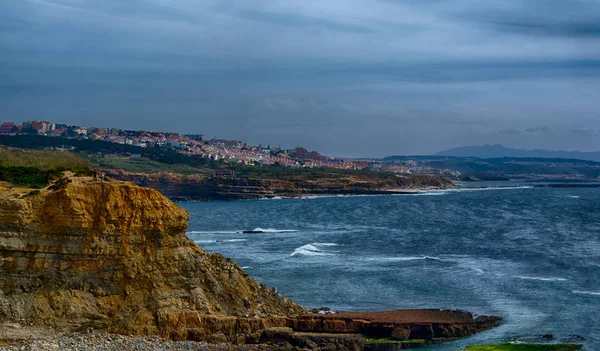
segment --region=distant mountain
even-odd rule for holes
[[[526,158],[560,158],[586,160],[600,162],[600,152],[561,151],[541,150],[537,149],[535,150],[513,149],[497,144],[495,145],[471,146],[459,147],[443,151],[436,154],[438,156],[472,157],[485,158],[513,157]]]

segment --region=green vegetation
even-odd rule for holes
[[[352,171],[328,168],[290,168],[277,165],[269,166],[250,166],[241,164],[210,160],[197,156],[190,156],[179,153],[173,149],[162,147],[147,148],[100,141],[26,135],[0,136],[0,145],[4,145],[32,149],[68,147],[73,148],[83,156],[90,159],[93,165],[100,168],[122,169],[126,171],[149,173],[166,171],[183,174],[211,174],[217,169],[231,170],[235,172],[236,176],[263,179],[300,179],[339,178],[350,175],[375,179],[394,179],[394,174],[372,171]],[[129,157],[133,154],[138,154],[142,157]]]
[[[427,340],[421,339],[397,340],[389,338],[367,338],[364,340],[368,343],[386,343],[407,344],[425,344]]]
[[[283,179],[287,180],[300,179],[313,180],[327,178],[341,178],[350,175],[382,180],[387,179],[395,179],[395,175],[391,173],[373,171],[351,170],[347,170],[323,167],[311,168],[291,168],[274,165],[270,166],[249,166],[241,164],[231,164],[227,165],[223,165],[222,168],[235,171],[236,176],[263,179]]]
[[[37,150],[27,150],[11,148],[0,148],[0,167],[9,168],[14,168],[18,167],[27,168],[35,168],[42,171],[63,170],[71,170],[75,172],[81,170],[89,170],[89,164],[80,157],[70,152],[47,151]]]
[[[91,171],[87,162],[73,153],[54,151],[26,150],[10,148],[0,148],[0,181],[5,181],[14,184],[14,185],[39,189],[47,186],[51,180],[61,176],[64,171],[69,170],[79,174],[87,174]]]
[[[581,349],[583,345],[573,344],[501,344],[497,345],[472,345],[467,347],[464,351],[576,351]]]
[[[38,189],[46,187],[50,180],[54,179],[62,174],[62,172],[56,170],[48,171],[42,171],[38,168],[26,167],[0,167],[0,181],[5,181],[13,184],[13,185]]]
[[[20,197],[23,198],[29,197],[31,196],[35,196],[40,194],[40,191],[38,190],[34,190]]]
[[[170,165],[177,164],[184,164],[196,167],[206,166],[209,162],[207,159],[201,157],[184,155],[179,153],[175,150],[169,148],[163,147],[144,148],[137,146],[85,139],[71,139],[59,137],[53,137],[26,135],[20,135],[12,136],[0,135],[0,145],[29,149],[62,148],[71,148],[80,153],[85,154],[91,154],[95,153],[106,154],[120,154],[124,155],[139,154],[152,160]]]
[[[91,155],[89,158],[92,163],[96,168],[115,169],[121,169],[129,172],[152,173],[166,171],[187,175],[200,173],[211,174],[213,171],[206,167],[195,167],[185,164],[168,164],[156,161],[146,157],[132,157],[112,155],[106,155],[102,156],[96,155]]]

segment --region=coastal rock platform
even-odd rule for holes
[[[17,188],[6,183],[0,184],[0,325],[22,325],[32,330],[54,330],[51,334],[98,331],[124,335],[153,336],[180,341],[188,340],[231,345],[267,343],[274,346],[337,350],[385,349],[386,345],[418,339],[427,342],[469,335],[499,325],[500,317],[473,317],[470,313],[457,311],[421,310],[332,314],[328,315],[311,314],[296,303],[252,279],[233,261],[218,254],[208,254],[186,236],[188,214],[157,191],[118,181],[97,182],[91,178],[68,175],[41,190]],[[385,339],[376,345],[369,339]],[[6,335],[4,342],[17,342]]]

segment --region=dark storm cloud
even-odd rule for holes
[[[547,126],[544,126],[540,127],[531,127],[526,129],[525,131],[529,133],[547,133],[552,131],[552,128],[551,128]]]
[[[577,148],[600,149],[600,145],[592,145],[585,131],[576,132],[572,125],[588,126],[594,131],[600,130],[600,5],[597,1],[515,0],[402,1],[354,0],[305,1],[185,0],[86,1],[76,0],[8,0],[0,3],[0,117],[7,120],[50,119],[65,123],[94,124],[202,132],[208,135],[289,146],[303,145],[330,154],[357,156],[434,152],[457,145],[487,143],[491,134],[495,141],[517,147]]]
[[[570,131],[574,134],[580,136],[599,136],[600,134],[600,129],[596,129],[586,126],[582,126],[580,125],[575,127]]]
[[[495,132],[495,134],[500,135],[519,135],[523,133],[520,130],[512,128],[506,128],[508,129],[503,129]]]
[[[537,36],[565,36],[569,37],[573,36],[584,37],[600,37],[600,16],[597,20],[584,23],[571,23],[567,22],[561,23],[550,23],[540,22],[533,20],[498,20],[493,23],[500,29],[510,31],[516,33]]]
[[[463,0],[462,5],[470,4],[473,6],[451,6],[449,11],[460,18],[492,28],[499,31],[506,31],[518,35],[544,36],[595,37],[600,36],[600,3],[592,0],[513,0],[504,2],[492,1],[482,4],[480,2]]]

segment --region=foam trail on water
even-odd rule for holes
[[[282,229],[268,228],[264,229],[259,227],[256,228],[252,230],[256,232],[271,233],[280,233],[297,232],[297,230],[289,229]]]
[[[544,277],[524,276],[515,276],[515,278],[528,280],[547,281],[566,281],[569,279],[557,277]]]
[[[280,196],[275,196],[273,197],[265,197],[258,199],[261,200],[279,200],[284,199]]]
[[[482,191],[503,190],[510,190],[529,189],[533,189],[533,186],[512,186],[510,187],[496,187],[474,188],[469,188],[449,189],[437,190],[421,191],[412,195],[416,196],[437,196],[460,192]]]
[[[320,243],[316,242],[316,243],[307,244],[299,247],[294,250],[290,255],[291,256],[301,255],[306,256],[331,256],[336,254],[331,251],[326,251],[318,247],[325,247],[338,246],[334,243]]]
[[[444,191],[433,191],[429,192],[420,192],[418,193],[412,194],[410,195],[417,196],[440,196],[449,194],[448,192]]]
[[[578,294],[591,295],[596,296],[600,296],[600,292],[590,291],[582,291],[574,290],[573,293]]]

